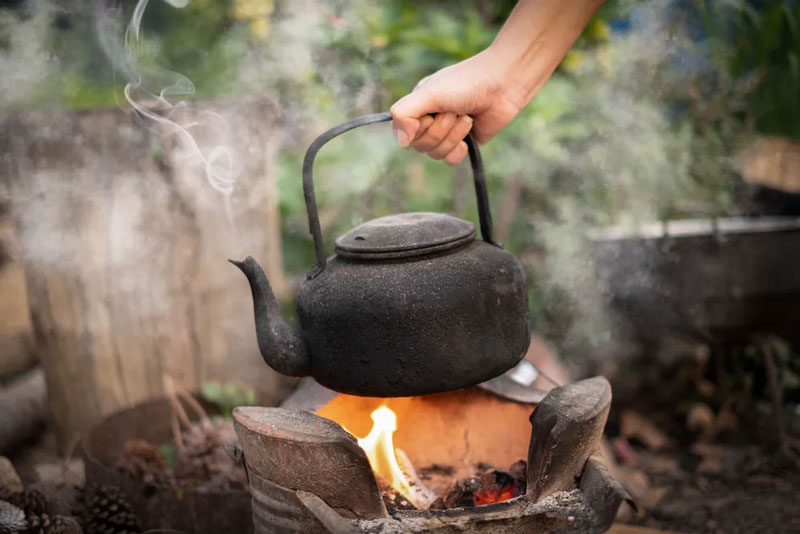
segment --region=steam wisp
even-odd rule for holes
[[[182,149],[180,159],[187,163],[196,163],[202,166],[209,184],[216,190],[227,196],[231,193],[241,170],[240,159],[231,145],[226,140],[230,138],[230,127],[225,118],[215,112],[205,111],[193,117],[183,100],[174,101],[181,97],[189,97],[195,94],[195,87],[191,80],[182,74],[151,66],[139,65],[141,42],[141,22],[150,0],[138,0],[125,33],[123,57],[114,52],[109,34],[109,18],[101,18],[99,30],[102,46],[114,64],[128,78],[123,93],[128,102],[139,115],[162,127],[166,135],[175,135]],[[174,7],[181,8],[187,5],[190,0],[163,0]],[[201,143],[198,134],[207,140]]]

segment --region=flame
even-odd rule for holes
[[[373,426],[367,436],[358,439],[358,444],[365,452],[373,471],[387,482],[397,491],[412,503],[417,504],[416,492],[412,488],[412,484],[399,464],[393,441],[393,434],[397,428],[397,418],[394,412],[386,406],[381,406],[371,413],[371,417],[373,421]]]

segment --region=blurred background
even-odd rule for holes
[[[513,7],[514,1],[220,0],[117,1],[5,0],[0,3],[0,371],[7,396],[25,378],[24,393],[48,390],[49,404],[33,399],[32,410],[44,414],[62,455],[103,415],[164,393],[164,376],[187,389],[270,404],[281,400],[294,383],[271,372],[257,355],[247,283],[225,260],[252,255],[261,262],[291,317],[294,293],[314,260],[299,173],[307,145],[323,131],[354,116],[386,110],[430,72],[472,56],[487,47]],[[645,502],[641,521],[708,532],[754,532],[720,524],[735,500],[715,502],[715,496],[760,491],[773,497],[771,533],[793,523],[782,513],[798,487],[794,437],[800,430],[800,321],[783,328],[758,328],[735,343],[719,342],[713,333],[664,328],[651,335],[608,295],[614,290],[599,280],[594,232],[609,227],[642,228],[682,219],[783,216],[795,221],[800,190],[800,4],[796,1],[608,0],[544,88],[510,126],[482,149],[497,237],[527,269],[532,326],[574,378],[601,373],[610,377],[615,393],[610,429],[616,453]],[[315,166],[322,229],[331,252],[334,238],[367,219],[405,211],[442,211],[473,221],[477,218],[469,167],[452,168],[397,147],[385,124],[357,130],[324,147]],[[777,261],[785,270],[798,271],[796,250],[778,245]],[[21,418],[11,436],[34,437],[30,418]],[[19,440],[0,433],[1,452],[24,450]],[[784,299],[775,313],[793,317]],[[624,256],[616,263],[637,272]]]

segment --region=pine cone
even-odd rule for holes
[[[6,500],[13,494],[23,491],[24,487],[12,463],[5,456],[0,456],[0,500]]]
[[[85,489],[80,499],[80,506],[78,512],[79,520],[85,534],[132,534],[140,532],[141,528],[139,520],[122,494],[118,489],[110,486],[99,486],[93,485]]]
[[[36,515],[38,514],[32,514],[28,516],[28,529],[26,534],[82,534],[83,532],[80,526],[73,517],[57,516],[51,517],[46,514]]]
[[[5,501],[0,500],[0,534],[21,534],[25,532],[27,528],[27,523],[24,511],[18,507]]]
[[[71,516],[76,505],[76,501],[78,493],[78,488],[70,485],[48,481],[39,481],[28,485],[27,489],[37,491],[43,496],[47,506],[47,513],[51,516]]]
[[[33,489],[27,489],[8,498],[8,502],[22,509],[26,516],[47,514],[49,511],[45,496],[40,491]]]

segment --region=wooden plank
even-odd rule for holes
[[[162,376],[169,375],[183,388],[196,391],[206,379],[234,380],[257,387],[263,403],[273,403],[282,397],[288,382],[268,368],[258,353],[252,321],[250,295],[238,272],[225,260],[249,255],[265,259],[275,247],[277,217],[266,208],[275,203],[274,181],[264,180],[272,165],[266,160],[274,116],[267,104],[253,103],[229,110],[243,148],[258,147],[251,150],[229,203],[206,183],[203,166],[189,166],[180,146],[163,138],[122,109],[9,116],[0,126],[0,180],[5,180],[16,225],[21,261],[24,268],[36,348],[46,374],[50,405],[61,447],[65,447],[104,416],[120,408],[163,395]],[[274,261],[266,264],[275,286],[283,275]],[[220,104],[193,104],[193,112],[219,111]]]

